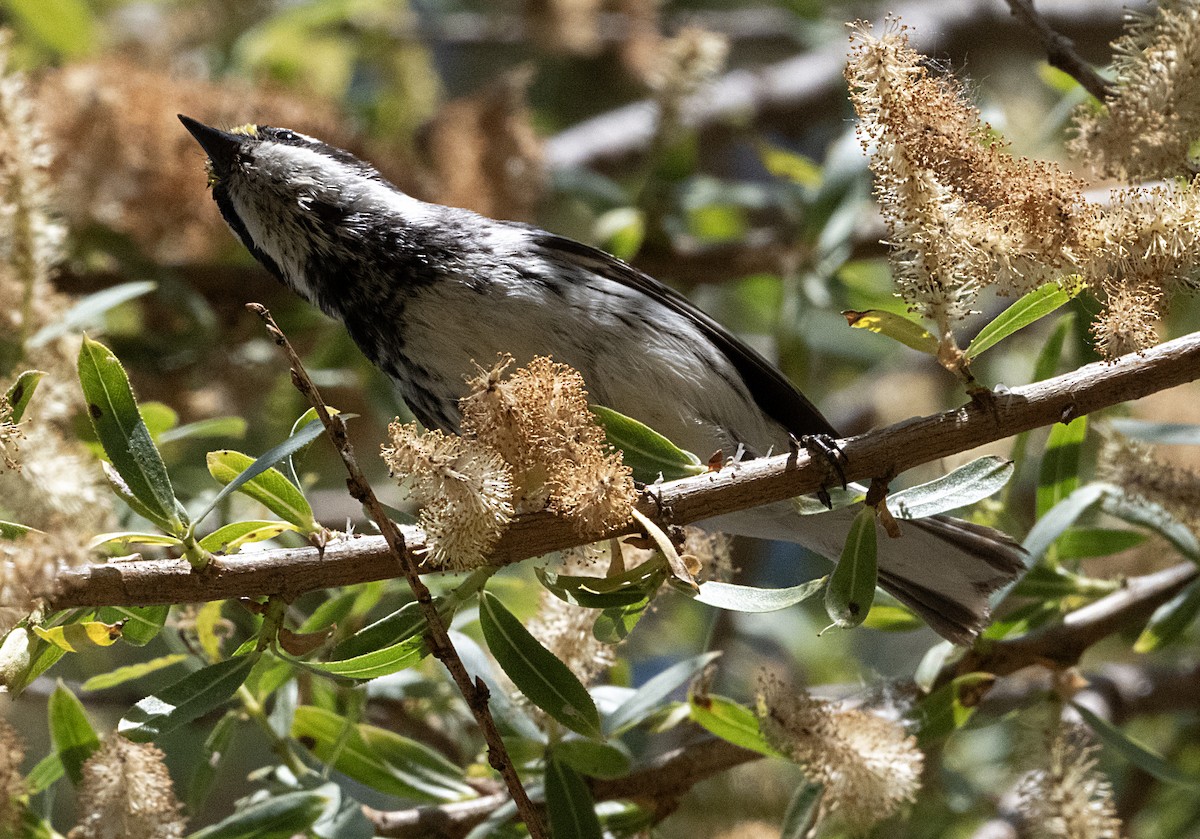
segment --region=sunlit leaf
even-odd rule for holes
[[[199,541],[200,547],[212,553],[234,554],[245,544],[276,538],[286,532],[295,532],[300,529],[292,522],[248,520],[228,524],[207,535]]]
[[[610,735],[615,734],[628,727],[635,725],[657,710],[670,694],[685,684],[696,674],[720,655],[719,651],[711,651],[677,662],[650,679],[603,720],[604,732]]]
[[[1089,509],[1099,503],[1107,491],[1106,486],[1092,483],[1079,488],[1041,515],[1024,540],[1023,546],[1028,553],[1028,563],[1032,564],[1042,557],[1052,544]]]
[[[85,336],[79,353],[78,372],[92,425],[109,459],[131,494],[174,534],[181,535],[184,528],[171,484],[161,457],[141,416],[127,376],[113,353],[106,347]]]
[[[699,592],[695,597],[696,601],[718,608],[747,613],[763,613],[786,609],[812,597],[823,589],[829,578],[824,577],[787,588],[767,588],[730,584],[717,581],[707,581],[701,584]]]
[[[666,578],[668,571],[665,563],[660,560],[643,563],[622,573],[609,577],[574,576],[549,572],[539,568],[534,571],[544,587],[564,601],[589,608],[603,609],[634,604],[654,594]]]
[[[21,539],[30,533],[37,533],[41,532],[34,528],[18,523],[0,520],[0,539],[9,540],[16,540]]]
[[[1134,644],[1133,651],[1140,653],[1148,653],[1160,648],[1181,635],[1195,620],[1200,611],[1200,579],[1193,582],[1171,600],[1158,607]]]
[[[56,752],[69,778],[77,785],[83,778],[82,769],[84,762],[100,747],[100,741],[81,703],[63,684],[60,680],[51,695],[48,704],[48,719],[51,738]]]
[[[964,353],[969,360],[975,358],[1010,335],[1050,314],[1065,304],[1083,289],[1083,283],[1076,283],[1069,292],[1056,283],[1049,283],[1025,294],[985,326],[969,344]]]
[[[181,546],[182,542],[180,538],[170,535],[159,533],[128,531],[100,533],[89,541],[88,548],[94,550],[121,552],[126,552],[130,544],[138,544],[156,546]]]
[[[918,706],[918,718],[919,722],[918,743],[924,748],[965,725],[974,714],[979,695],[997,680],[994,674],[983,672],[975,672],[958,676],[923,699]]]
[[[891,338],[915,350],[935,356],[938,351],[938,341],[931,333],[919,324],[899,314],[883,310],[871,310],[861,311],[847,310],[842,313],[851,327],[865,330]]]
[[[729,699],[713,694],[707,694],[702,697],[692,696],[689,701],[692,720],[716,736],[731,743],[771,757],[778,757],[779,753],[769,744],[761,732],[757,717],[752,710]]]
[[[635,479],[644,483],[653,483],[661,477],[665,480],[672,480],[704,473],[708,469],[695,454],[679,448],[665,437],[642,423],[610,409],[599,406],[591,406],[591,410],[605,431],[608,443],[622,452],[623,461],[633,472]]]
[[[1077,418],[1066,424],[1056,424],[1051,430],[1042,459],[1037,492],[1037,513],[1039,518],[1078,488],[1081,452],[1081,448],[1087,432],[1087,415]]]
[[[94,16],[85,0],[3,0],[3,6],[18,23],[20,28],[42,46],[59,56],[76,58],[87,54],[95,49],[98,42]]]
[[[109,672],[94,676],[85,681],[81,687],[86,691],[96,691],[111,688],[143,677],[182,662],[189,657],[185,654],[180,653],[163,656],[135,664],[119,667]]]
[[[607,644],[616,644],[626,639],[648,609],[652,600],[646,598],[636,603],[619,607],[614,607],[603,610],[596,620],[593,626],[593,634],[596,639]]]
[[[231,450],[221,450],[208,453],[207,463],[210,474],[225,486],[198,520],[202,519],[223,497],[236,490],[258,501],[282,519],[295,525],[304,533],[316,532],[320,527],[314,520],[311,507],[300,490],[277,469],[272,466],[321,434],[325,428],[315,419],[294,436],[255,459],[242,453]]]
[[[33,630],[41,639],[54,645],[67,652],[77,652],[90,648],[110,646],[121,637],[121,624],[108,624],[98,621],[85,621],[48,628],[34,625]]]
[[[144,646],[159,635],[169,614],[170,607],[166,605],[154,606],[104,606],[96,614],[97,620],[109,623],[122,623],[122,641],[135,646]]]
[[[29,370],[20,374],[9,388],[5,395],[5,401],[8,406],[8,420],[13,423],[20,423],[40,381],[45,374],[41,371]]]

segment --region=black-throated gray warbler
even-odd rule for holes
[[[526,225],[488,219],[473,212],[427,203],[404,194],[354,155],[288,129],[257,125],[226,133],[181,115],[180,119],[209,156],[214,199],[227,223],[251,252],[279,280],[344,325],[366,356],[389,376],[416,417],[426,426],[454,432],[458,425],[458,399],[466,394],[465,376],[505,352],[521,363],[545,354],[580,371],[594,402],[643,421],[682,447],[698,453],[743,451],[750,456],[788,450],[789,436],[838,435],[818,410],[773,366],[679,294],[603,251]],[[1020,549],[1003,534],[944,516],[906,523],[904,536],[879,544],[880,585],[918,612],[940,634],[959,643],[971,640],[988,620],[988,594],[1015,578],[1023,568]],[[847,509],[801,517],[786,501],[712,520],[706,526],[735,533],[796,542],[834,559],[839,555],[854,511]]]

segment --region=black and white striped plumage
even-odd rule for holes
[[[593,401],[641,420],[686,449],[704,454],[720,449],[731,455],[741,447],[750,456],[786,450],[790,435],[837,434],[820,413],[775,367],[674,291],[606,253],[529,226],[492,220],[471,212],[422,202],[399,191],[369,166],[348,153],[289,130],[262,126],[228,134],[180,117],[210,157],[214,197],[224,217],[243,243],[278,279],[344,325],[367,357],[389,375],[418,419],[429,428],[457,429],[457,400],[466,394],[465,377],[503,352],[522,363],[544,354],[581,372]],[[922,615],[941,634],[959,642],[970,640],[987,621],[988,594],[1015,578],[1022,568],[1020,550],[1001,533],[942,517],[914,523],[900,539],[880,542],[880,583]],[[853,511],[801,517],[786,502],[722,518],[712,524],[727,531],[797,542],[833,558],[839,554]]]

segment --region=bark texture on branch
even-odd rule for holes
[[[996,394],[990,399],[932,416],[913,419],[842,441],[847,479],[860,480],[889,475],[1041,426],[1051,425],[1200,378],[1200,332],[1112,362],[1092,364],[1055,378]],[[117,562],[68,570],[59,578],[59,589],[47,598],[52,608],[105,605],[143,605],[190,602],[275,594],[290,598],[312,590],[394,577],[397,569],[382,537],[355,537],[331,543],[321,554],[314,548],[281,549],[216,559],[204,572],[195,572],[184,559]],[[715,472],[654,487],[639,504],[640,511],[663,525],[684,524],[816,491],[827,478],[827,466],[802,452],[746,462]],[[517,517],[494,553],[496,564],[508,564],[580,543],[574,524],[544,512]],[[403,528],[407,551],[419,560],[424,537],[416,528]],[[604,536],[638,532],[632,522]],[[442,570],[424,565],[424,573]]]

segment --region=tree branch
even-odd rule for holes
[[[1099,75],[1093,67],[1078,55],[1071,40],[1055,30],[1035,8],[1031,0],[1007,0],[1013,15],[1038,35],[1047,54],[1048,63],[1071,76],[1095,98],[1103,103],[1111,89],[1111,85]]]
[[[944,413],[906,421],[843,441],[846,477],[852,481],[893,474],[1026,431],[1070,419],[1200,378],[1200,333],[1194,333],[1109,363],[1095,363],[1052,379],[1017,388]],[[278,549],[242,556],[218,557],[202,572],[193,571],[185,560],[173,559],[116,562],[70,569],[59,575],[57,591],[47,594],[48,605],[55,609],[83,606],[179,603],[275,594],[289,598],[313,590],[395,577],[397,568],[381,537],[350,537],[330,543],[322,553],[313,548]],[[804,451],[739,463],[721,470],[648,488],[638,510],[663,525],[685,524],[817,491],[827,479],[826,463],[813,461]],[[504,565],[579,544],[573,524],[545,512],[517,517],[494,550],[494,563]],[[414,527],[401,528],[410,560],[419,563],[425,536]],[[631,521],[606,535],[611,537],[638,532]],[[444,571],[427,563],[421,566],[421,573]]]

